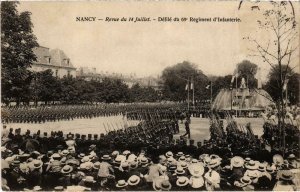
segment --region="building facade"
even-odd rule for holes
[[[76,77],[76,69],[73,65],[70,59],[63,51],[59,49],[55,49],[51,50],[46,47],[41,46],[33,48],[33,51],[38,59],[33,63],[32,64],[30,70],[37,72],[39,72],[44,71],[49,69],[53,71],[53,76],[60,78],[62,78],[65,76],[69,76]]]

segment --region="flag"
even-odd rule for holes
[[[194,84],[192,82],[191,84],[191,90],[195,89],[194,88]]]
[[[206,89],[209,89],[210,87],[210,85],[208,85],[207,84]]]
[[[188,90],[189,85],[187,83],[185,89],[186,90]]]
[[[233,80],[239,76],[238,70],[236,69],[235,69],[233,75],[232,74],[231,84],[235,81]]]
[[[283,87],[283,91],[286,91],[288,82],[290,80],[286,79],[285,79]]]

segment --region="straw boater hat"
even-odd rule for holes
[[[68,165],[66,165],[61,169],[61,173],[66,174],[68,174],[72,172],[73,171],[73,167]]]
[[[183,152],[179,152],[175,155],[179,157],[181,156],[184,156],[184,153]]]
[[[205,157],[209,157],[209,155],[207,154],[202,154],[198,157],[200,158],[198,159],[203,161]]]
[[[97,181],[95,181],[93,176],[86,176],[83,180],[85,182],[90,183],[94,183]]]
[[[252,170],[257,170],[258,169],[258,165],[256,161],[250,160],[245,166],[247,169]]]
[[[247,185],[251,183],[252,182],[251,178],[247,176],[243,176],[240,180],[240,181],[242,184]]]
[[[110,160],[112,158],[108,155],[103,155],[101,159],[104,160]]]
[[[185,169],[186,167],[187,169],[188,165],[186,162],[179,162],[178,166],[180,166]]]
[[[248,163],[251,159],[252,158],[246,157],[245,160],[246,163]]]
[[[265,164],[260,163],[258,167],[258,170],[262,172],[266,171],[266,167]]]
[[[113,151],[111,155],[114,156],[115,156],[119,155],[119,151]]]
[[[157,177],[157,178],[153,180],[153,189],[156,191],[161,191],[159,190],[166,191],[170,190],[172,186],[170,182],[167,180],[160,177]]]
[[[139,184],[140,181],[140,177],[136,175],[132,175],[130,178],[129,176],[128,183],[130,186],[134,186],[138,184]]]
[[[64,189],[64,187],[62,186],[58,186],[54,187],[54,190],[57,191],[63,191]]]
[[[55,153],[50,157],[55,160],[59,160],[61,157],[59,153]]]
[[[27,172],[29,169],[28,164],[26,163],[22,163],[19,165],[19,169],[23,172]],[[2,168],[3,168],[3,167],[2,166]]]
[[[80,162],[76,159],[68,159],[67,161],[66,159],[66,164],[69,165],[75,165],[79,166],[80,164]]]
[[[292,160],[296,158],[297,157],[293,154],[291,154],[288,156],[288,160]]]
[[[266,169],[268,173],[272,174],[272,173],[276,172],[275,171],[272,167],[268,165]]]
[[[170,163],[171,163],[176,160],[172,157],[168,157],[170,158],[167,158],[167,162]]]
[[[39,186],[34,186],[33,189],[33,191],[41,191],[43,189]]]
[[[166,154],[166,156],[167,158],[172,157],[173,157],[173,153],[170,151],[169,150]]]
[[[63,150],[61,153],[61,155],[65,156],[69,154],[69,151],[67,150]]]
[[[145,157],[144,156],[141,160],[141,164],[143,168],[144,167],[148,165],[148,159]]]
[[[130,161],[130,168],[132,169],[136,169],[138,167],[138,163],[136,161],[132,161],[131,163]]]
[[[209,161],[208,166],[208,167],[213,168],[218,167],[221,163],[222,162],[218,159],[213,159]]]
[[[194,163],[198,163],[198,160],[196,159],[192,159],[191,163],[194,164]]]
[[[89,156],[84,156],[81,160],[81,162],[85,163],[83,162],[89,162],[90,160]]]
[[[198,177],[202,176],[204,172],[204,168],[202,164],[198,163],[194,163],[196,164],[191,164],[188,168],[188,169],[192,176]]]
[[[273,156],[273,163],[280,166],[281,165],[282,165],[284,161],[282,156],[278,154],[277,154]]]
[[[294,177],[293,173],[291,171],[287,170],[284,170],[280,172],[279,175],[279,179],[282,180],[287,181],[291,181]]]
[[[177,160],[181,162],[187,161],[186,160],[185,156],[179,156],[181,157]]]
[[[80,158],[86,157],[85,156],[85,154],[83,153],[81,153],[77,156]]]
[[[131,153],[129,150],[125,150],[122,154],[126,156]]]
[[[176,185],[179,186],[185,186],[189,184],[189,179],[187,177],[183,176],[182,176],[178,178],[176,182]]]
[[[123,155],[117,155],[114,161],[115,164],[120,164],[126,160],[126,157]]]
[[[116,187],[121,188],[125,187],[129,184],[124,180],[119,180],[116,185]]]
[[[38,169],[42,167],[43,163],[41,160],[33,160],[33,161],[29,163],[29,167],[32,169]]]
[[[176,170],[175,169],[175,173],[178,175],[182,175],[185,174],[185,170],[180,166],[178,166]]]
[[[238,168],[243,166],[244,164],[244,159],[243,158],[239,156],[236,156],[232,158],[230,162],[231,162],[231,166],[234,167]]]
[[[98,161],[94,163],[93,166],[94,169],[99,170],[100,168],[100,164],[102,164]]]

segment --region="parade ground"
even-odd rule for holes
[[[106,133],[105,129],[108,130],[120,129],[122,127],[126,124],[130,126],[138,125],[139,121],[135,121],[123,119],[123,116],[118,116],[100,117],[89,119],[76,119],[68,121],[65,120],[53,122],[37,123],[32,124],[30,123],[13,123],[7,124],[7,128],[22,128],[22,133],[25,133],[27,129],[31,131],[31,133],[35,133],[40,129],[41,133],[46,132],[49,134],[52,131],[62,131],[66,134],[70,132],[72,133],[85,134],[97,134]],[[192,117],[190,126],[191,132],[191,139],[198,141],[208,140],[210,137],[210,133],[209,129],[210,125],[209,119],[205,118],[198,118]],[[260,137],[263,133],[263,124],[264,122],[262,118],[236,118],[237,124],[243,126],[250,122],[253,130],[254,134]],[[174,135],[174,138],[178,138],[185,133],[185,129],[184,124],[179,121],[180,130],[179,134]],[[228,126],[225,119],[224,121],[224,127]]]

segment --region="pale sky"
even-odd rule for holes
[[[20,2],[19,11],[28,11],[32,12],[33,31],[37,38],[40,45],[53,49],[58,48],[63,50],[70,58],[75,67],[97,67],[97,72],[106,71],[128,74],[135,73],[139,76],[157,75],[161,73],[164,68],[186,60],[196,64],[206,74],[221,75],[232,74],[237,63],[245,59],[255,62],[262,68],[262,75],[266,74],[269,67],[256,58],[247,57],[248,53],[246,46],[250,43],[241,39],[245,36],[255,33],[257,25],[256,18],[263,13],[257,10],[251,11],[252,3],[244,3],[238,12],[238,2],[211,2],[205,1],[191,2],[99,2]],[[85,17],[88,16],[100,18],[111,17],[149,17],[156,19],[160,17],[199,17],[204,18],[225,17],[240,18],[242,22],[238,23],[221,23],[163,22],[156,21],[135,23],[127,22],[106,22],[102,21],[88,22],[76,22],[76,17]],[[263,39],[268,36],[260,34],[259,38]],[[297,3],[296,9],[300,8]],[[265,6],[260,3],[260,7]]]

